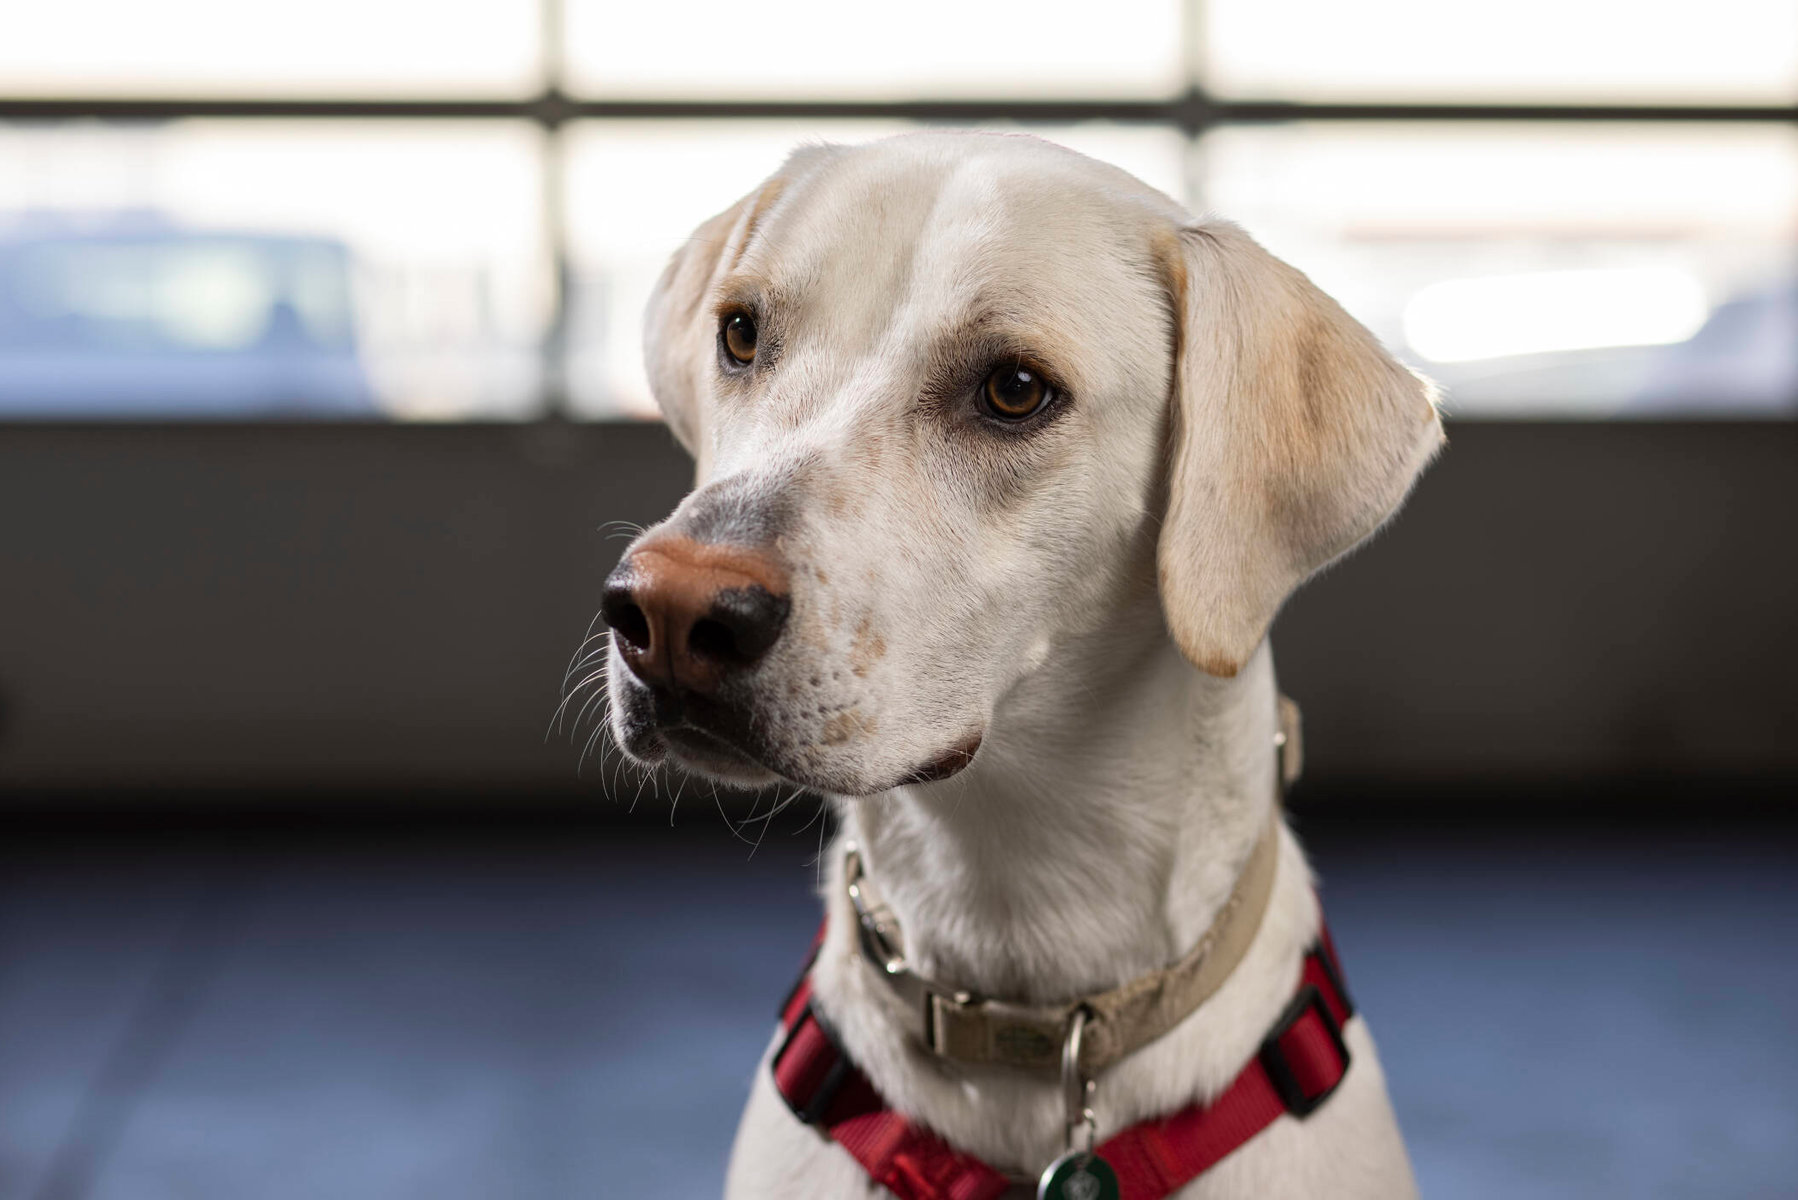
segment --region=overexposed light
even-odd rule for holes
[[[53,3],[0,4],[0,93],[11,95],[201,96],[268,95],[524,95],[536,88],[543,51],[537,6],[524,0],[310,0],[304,5],[235,0],[58,0]]]
[[[1026,98],[1082,96],[1162,97],[1178,93],[1185,84],[1180,0],[980,0],[911,0],[901,7],[834,0],[788,0],[748,7],[730,0],[624,4],[613,0],[565,0],[568,80],[576,93],[612,96],[896,99],[951,96]]]
[[[1705,323],[1709,310],[1703,287],[1690,273],[1674,268],[1644,268],[1547,271],[1449,280],[1420,289],[1406,306],[1402,322],[1408,343],[1422,356],[1434,362],[1459,362],[1595,348],[1667,344],[1688,340]]]
[[[1709,0],[1700,11],[1684,0],[1509,0],[1501,5],[1426,0],[1207,0],[1203,7],[1206,84],[1215,94],[1313,100],[1329,99],[1749,103],[1788,103],[1798,97],[1798,7],[1789,0]]]
[[[291,304],[300,320],[326,328],[353,319],[360,366],[384,411],[402,417],[507,416],[528,413],[536,402],[537,345],[548,319],[551,275],[542,222],[542,131],[515,121],[244,120],[216,119],[137,124],[0,125],[0,237],[73,237],[80,262],[46,274],[40,302],[67,311],[149,322],[167,341],[222,350],[256,341],[277,302]],[[286,254],[287,267],[240,265],[228,248],[248,246],[248,253]],[[129,259],[139,243],[154,263]]]
[[[1303,224],[1333,237],[1392,239],[1550,237],[1566,240],[1629,237],[1664,241],[1669,236],[1787,238],[1798,197],[1798,131],[1777,124],[1567,123],[1486,122],[1351,122],[1226,126],[1207,133],[1200,142],[1206,206],[1256,228]]]

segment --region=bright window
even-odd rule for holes
[[[1231,217],[1311,274],[1402,356],[1447,384],[1453,413],[1470,416],[1793,415],[1798,406],[1798,0],[1514,0],[1506,4],[1397,0],[1120,0],[1107,4],[921,1],[899,8],[805,0],[618,5],[604,0],[331,0],[298,7],[210,0],[68,0],[18,8],[0,22],[0,417],[507,419],[652,416],[640,355],[642,305],[661,264],[698,221],[730,204],[808,137],[855,141],[932,123],[1031,130],[1126,168],[1194,208]]]
[[[901,6],[803,0],[754,7],[723,0],[623,5],[607,0],[568,0],[567,56],[570,78],[580,93],[606,96],[906,99],[940,97],[1058,98],[1073,97],[1166,97],[1183,90],[1184,62],[1180,0],[1116,0],[1100,5],[1077,0],[913,0]]]
[[[1790,411],[1798,390],[1798,225],[1798,131],[1777,126],[1429,124],[1386,122],[1247,126],[1214,130],[1199,145],[1205,204],[1242,222],[1274,251],[1305,270],[1396,351],[1446,386],[1453,413],[1487,416],[1771,415]]]
[[[1221,95],[1310,100],[1577,102],[1616,104],[1743,103],[1789,104],[1798,100],[1798,5],[1788,0],[1712,0],[1700,6],[1681,0],[1472,0],[1205,0],[1203,69],[1209,89]]]
[[[541,407],[540,346],[550,318],[551,266],[542,232],[541,133],[513,122],[266,121],[186,120],[148,126],[0,127],[0,414],[205,417],[306,416],[431,418],[534,415]]]
[[[245,0],[56,0],[45,3],[10,3],[0,21],[0,94],[15,96],[266,96],[527,95],[539,87],[543,49],[536,5],[525,0],[311,0],[301,5]]]

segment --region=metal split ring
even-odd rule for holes
[[[1064,1108],[1065,1142],[1068,1149],[1073,1149],[1075,1129],[1084,1124],[1086,1131],[1086,1153],[1092,1154],[1096,1138],[1096,1120],[1092,1107],[1096,1086],[1095,1081],[1081,1076],[1080,1057],[1084,1031],[1091,1014],[1084,1006],[1075,1009],[1070,1017],[1062,1048],[1061,1069]]]

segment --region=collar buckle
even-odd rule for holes
[[[977,1003],[977,999],[967,992],[948,993],[934,988],[927,980],[919,979],[922,992],[921,1001],[923,1016],[921,1031],[923,1044],[933,1054],[939,1057],[952,1057],[949,1029],[955,1017]]]

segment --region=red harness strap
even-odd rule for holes
[[[1258,1053],[1219,1097],[1163,1118],[1132,1125],[1096,1148],[1118,1175],[1122,1200],[1163,1200],[1253,1138],[1285,1112],[1303,1118],[1323,1103],[1346,1076],[1350,1060],[1341,1029],[1354,1010],[1326,929],[1306,957],[1297,993],[1263,1042]],[[845,1148],[876,1181],[902,1200],[994,1200],[1011,1185],[1004,1175],[893,1111],[841,1048],[835,1036],[813,1006],[809,967],[783,1005],[781,1020],[786,1035],[771,1062],[775,1086],[796,1116]]]

